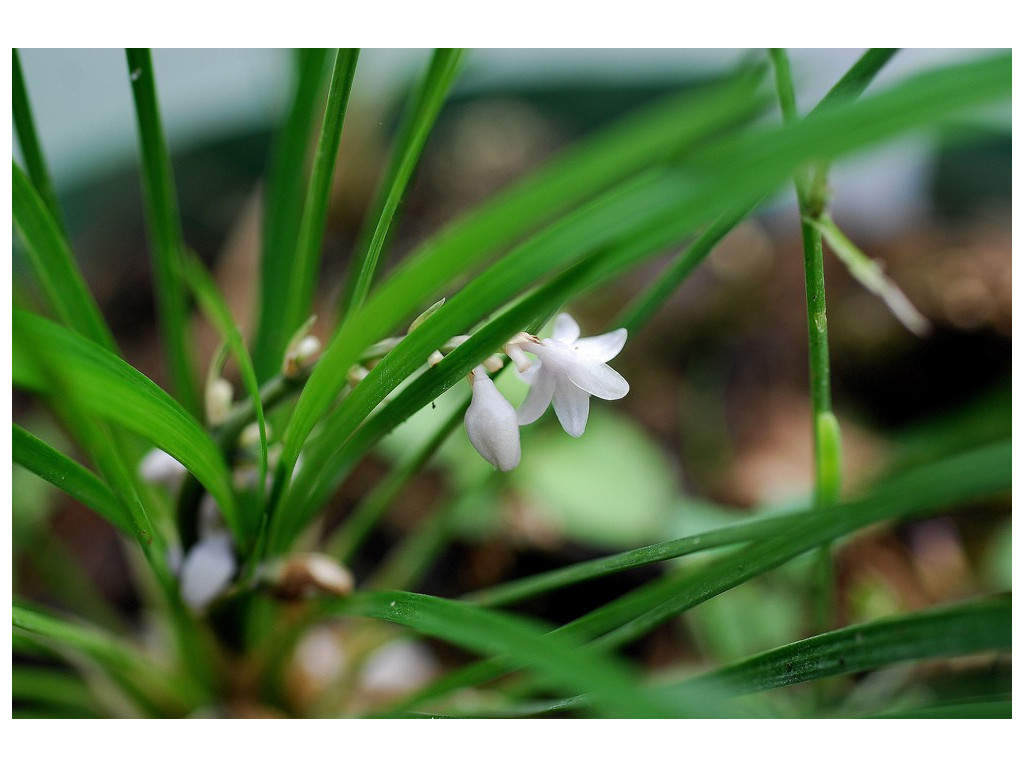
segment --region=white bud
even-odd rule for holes
[[[327,555],[320,553],[296,553],[264,565],[261,569],[262,580],[277,597],[288,600],[307,599],[319,593],[341,596],[350,595],[354,588],[354,579],[350,571],[337,561]]]
[[[230,382],[222,378],[216,378],[208,383],[205,395],[205,407],[207,422],[212,426],[219,426],[225,422],[230,412],[233,400],[233,387]]]
[[[444,355],[438,350],[433,351],[428,358],[428,365],[432,367],[437,365],[444,359]]]
[[[218,596],[225,590],[236,570],[236,563],[231,536],[226,532],[221,532],[200,540],[190,550],[182,563],[180,575],[180,585],[182,597],[186,604],[197,611],[202,611]]]
[[[369,374],[369,370],[361,365],[357,364],[350,368],[347,374],[347,381],[350,386],[354,388]]]
[[[504,362],[500,356],[496,355],[491,355],[482,362],[482,366],[488,371],[493,373],[501,370],[504,366]]]
[[[408,332],[411,333],[417,328],[437,310],[445,303],[445,298],[443,298],[431,305],[431,306],[417,317],[409,326]]]
[[[509,471],[518,465],[521,455],[519,429],[515,409],[499,392],[482,367],[478,366],[471,375],[473,391],[472,400],[465,416],[466,432],[472,445],[486,460],[503,471]]]
[[[161,449],[155,448],[147,453],[140,462],[138,469],[140,477],[148,483],[163,485],[173,490],[177,487],[187,472],[186,468],[174,458]]]
[[[320,354],[322,347],[321,343],[317,337],[311,335],[307,335],[289,346],[286,352],[282,372],[285,377],[294,377],[302,373],[312,365]]]

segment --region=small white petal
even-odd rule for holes
[[[579,351],[598,362],[605,363],[614,358],[622,349],[627,339],[627,331],[624,327],[599,336],[579,339],[573,344]]]
[[[609,400],[615,400],[623,397],[629,392],[629,386],[625,379],[608,365],[601,363],[585,362],[581,360],[579,364],[572,367],[568,370],[568,378],[579,388],[602,399]]]
[[[173,457],[157,447],[147,453],[140,462],[138,470],[141,478],[150,483],[162,484],[172,488],[184,477],[187,471],[185,467]]]
[[[196,610],[202,610],[228,586],[236,568],[236,563],[230,533],[220,533],[201,540],[192,547],[182,564],[180,576],[180,585],[182,597],[186,604]]]
[[[578,324],[568,313],[561,313],[556,316],[553,333],[553,338],[568,344],[575,342],[579,338],[581,330]]]
[[[224,533],[226,529],[226,525],[218,505],[213,497],[209,494],[204,494],[200,502],[198,512],[198,525],[199,537],[203,539]]]
[[[473,381],[473,394],[471,403],[465,415],[465,423],[467,434],[474,448],[488,461],[503,471],[509,471],[518,465],[521,454],[519,430],[515,411],[479,366]]]
[[[531,389],[517,411],[517,417],[519,425],[526,425],[534,422],[544,413],[551,402],[555,383],[555,375],[548,370],[541,370],[542,363],[537,362],[530,370],[521,375],[524,379],[530,375]]]
[[[565,377],[558,377],[555,383],[553,398],[554,409],[559,421],[566,433],[573,437],[581,437],[585,429],[589,413],[589,394],[580,389]]]

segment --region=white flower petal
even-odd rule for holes
[[[567,372],[570,381],[584,391],[606,400],[615,400],[623,397],[629,392],[629,386],[625,379],[608,365],[601,363],[585,362],[581,360],[580,363],[570,368]]]
[[[147,482],[157,484],[162,484],[174,489],[187,472],[186,468],[174,458],[159,448],[152,448],[141,460],[138,469],[140,477]]]
[[[536,362],[535,367],[538,371],[533,377],[532,386],[527,396],[520,406],[517,412],[518,425],[526,425],[534,422],[545,412],[551,402],[553,393],[556,376],[549,370],[540,371],[541,362]],[[534,371],[533,367],[527,373]]]
[[[566,433],[573,437],[581,437],[585,429],[589,413],[589,394],[577,387],[565,377],[559,377],[555,383],[553,398],[554,409],[559,421]]]
[[[553,338],[568,344],[575,342],[580,336],[580,328],[576,321],[567,313],[561,313],[556,316],[554,325]]]
[[[533,385],[543,364],[540,360],[535,360],[531,362],[530,367],[525,370],[521,370],[517,368],[516,372],[520,380],[528,384]]]
[[[180,583],[182,597],[186,604],[196,610],[202,610],[228,586],[236,568],[236,563],[230,533],[220,533],[201,540],[192,547],[181,566]]]
[[[474,448],[488,461],[503,471],[509,471],[517,466],[521,455],[519,429],[515,410],[501,394],[479,367],[473,381],[473,394],[471,403],[465,415],[465,423],[467,434]]]
[[[599,336],[579,339],[572,345],[587,356],[601,363],[605,363],[614,358],[622,349],[627,339],[627,331],[624,327]]]

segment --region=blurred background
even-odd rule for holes
[[[358,579],[439,508],[452,508],[453,533],[417,575],[419,590],[447,596],[605,553],[699,532],[751,513],[798,509],[810,500],[812,460],[800,219],[788,188],[732,233],[611,364],[632,384],[629,396],[613,404],[595,400],[585,437],[567,439],[551,415],[523,431],[523,465],[497,478],[458,430],[428,470],[412,482],[352,566]],[[826,277],[835,410],[842,426],[847,496],[891,469],[1010,435],[1011,287],[1011,144],[1008,111],[911,137],[837,164],[831,176],[833,218],[869,256],[876,258],[933,326],[928,337],[914,337],[827,252]],[[392,264],[439,227],[578,139],[646,102],[722,75],[762,52],[723,50],[473,50],[428,143],[388,256]],[[130,363],[162,385],[166,383],[157,338],[137,162],[134,114],[122,50],[21,50],[35,121],[69,225],[73,249]],[[251,334],[257,296],[261,188],[275,128],[290,100],[293,56],[288,50],[154,50],[158,95],[171,148],[186,241],[214,270],[245,333]],[[859,621],[1011,587],[1009,504],[993,504],[859,536],[837,549],[840,622]],[[429,50],[364,50],[344,130],[325,242],[322,305],[335,303],[362,217],[371,202],[408,89],[429,60]],[[95,516],[15,466],[15,517],[16,593],[77,610],[76,588],[46,554],[72,558],[130,620],[140,608],[116,536]],[[724,661],[805,636],[810,626],[808,563],[801,560],[708,602],[628,649],[647,666]],[[410,443],[430,433],[465,392],[457,388],[395,432],[341,489],[327,509],[327,529],[346,516]],[[548,620],[567,621],[646,579],[665,564],[552,593],[522,607]],[[587,335],[600,334],[673,254],[667,254],[569,307]],[[800,112],[808,111],[859,56],[860,50],[791,50]],[[913,72],[979,54],[964,50],[905,50],[897,54],[870,89],[881,89]],[[15,392],[15,419],[74,455],[74,449],[31,401]],[[196,363],[204,371],[218,340],[209,328],[196,322]],[[20,245],[15,237],[14,289],[30,302]],[[908,682],[887,669],[876,673],[878,690]],[[507,375],[500,384],[515,405],[526,388]],[[965,681],[993,670],[968,664],[960,673]]]

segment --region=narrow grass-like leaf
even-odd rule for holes
[[[714,682],[739,694],[768,690],[835,675],[851,674],[899,662],[959,656],[989,651],[1009,650],[1011,646],[1011,600],[1008,595],[983,600],[890,617],[833,631],[770,650],[681,683],[678,688]]]
[[[217,447],[199,424],[174,400],[150,380],[115,355],[43,318],[15,309],[12,322],[15,384],[24,388],[71,399],[79,410],[107,419],[145,437],[185,465],[213,495],[239,542],[247,541],[241,526],[229,480],[228,469]]]
[[[1002,695],[942,703],[919,707],[886,711],[870,716],[872,718],[899,719],[1012,719],[1012,698],[1007,695]]]
[[[17,49],[12,49],[12,109],[15,128],[28,176],[50,213],[56,228],[66,237],[66,229],[59,203],[36,130],[26,86]]]
[[[267,471],[267,430],[259,386],[254,366],[239,329],[232,317],[227,304],[210,275],[198,260],[191,258],[186,260],[185,265],[187,280],[204,312],[228,345],[238,365],[246,392],[252,402],[259,431],[260,447],[259,478],[257,493],[260,499],[264,489]]]
[[[735,213],[721,215],[690,245],[666,267],[656,280],[622,312],[612,327],[625,327],[631,334],[642,327],[675,289],[725,236],[750,214],[755,205]],[[858,97],[895,53],[897,49],[872,49],[867,51],[828,93],[812,112],[849,101]]]
[[[462,421],[465,407],[457,407],[448,421],[438,427],[435,433],[416,451],[406,459],[397,464],[381,482],[366,496],[325,545],[324,550],[342,562],[347,562],[373,528],[386,513],[400,492],[412,477],[424,467]]]
[[[51,308],[59,319],[71,329],[112,351],[116,351],[116,344],[110,331],[76,264],[58,223],[23,171],[16,164],[12,164],[12,212],[14,223],[25,246],[35,275]]]
[[[149,49],[126,49],[127,64],[134,100],[139,136],[141,171],[146,213],[153,255],[153,271],[159,322],[173,391],[188,411],[194,415],[201,413],[195,375],[187,337],[188,311],[186,292],[181,280],[181,268],[185,252],[171,163],[162,127],[157,97],[152,58]]]
[[[565,587],[623,571],[713,549],[779,536],[791,526],[795,526],[819,514],[815,510],[788,515],[757,516],[753,519],[674,540],[646,546],[625,552],[567,566],[484,589],[467,595],[462,598],[489,607],[502,606]]]
[[[271,348],[271,355],[280,359],[285,342],[309,316],[321,255],[321,250],[333,177],[349,96],[358,58],[358,49],[340,49],[336,57],[325,111],[292,262],[288,271],[286,299],[280,319],[282,334],[278,344]]]
[[[133,698],[148,708],[152,714],[164,713],[179,716],[186,713],[196,705],[202,693],[184,677],[162,670],[149,658],[120,638],[95,627],[62,619],[35,608],[15,604],[12,609],[12,622],[16,634],[23,633],[49,646],[75,664],[79,654],[97,664]]]
[[[81,678],[67,671],[38,667],[30,667],[23,665],[13,665],[11,672],[11,691],[16,711],[26,703],[48,705],[52,706],[62,711],[69,711],[83,716],[96,717],[101,715],[95,698]]]
[[[724,556],[705,567],[658,580],[600,608],[567,628],[572,633],[581,632],[589,638],[607,632],[596,643],[601,647],[617,647],[640,637],[669,618],[707,599],[810,550],[869,525],[887,520],[905,518],[1010,489],[1010,444],[999,443],[912,470],[876,488],[870,497],[822,509],[820,517],[788,531],[785,536],[749,545],[735,553]]]
[[[253,360],[259,380],[263,381],[280,371],[282,350],[289,335],[282,320],[294,249],[298,236],[304,200],[308,162],[307,157],[315,127],[327,56],[327,49],[299,49],[296,53],[298,73],[295,93],[288,115],[275,140],[264,205],[263,234],[260,268],[260,295],[256,337],[253,346]]]
[[[372,230],[367,229],[361,234],[356,251],[360,256],[351,262],[348,281],[342,294],[340,307],[342,320],[362,305],[369,291],[378,261],[398,208],[428,138],[458,71],[463,54],[462,49],[436,49],[426,74],[413,93],[392,151],[392,156],[384,177],[378,202],[373,205],[368,221],[374,221]]]
[[[531,622],[462,603],[424,595],[393,591],[360,593],[336,604],[336,611],[391,621],[482,654],[505,653],[557,687],[571,693],[587,692],[593,696],[592,705],[604,715],[616,717],[670,717],[709,711],[700,700],[660,699],[639,686],[635,678],[614,659],[577,648],[543,634],[543,629]]]
[[[17,424],[13,424],[12,445],[13,461],[29,470],[66,493],[97,513],[121,531],[133,536],[133,528],[114,494],[103,481],[82,465],[61,453]]]

